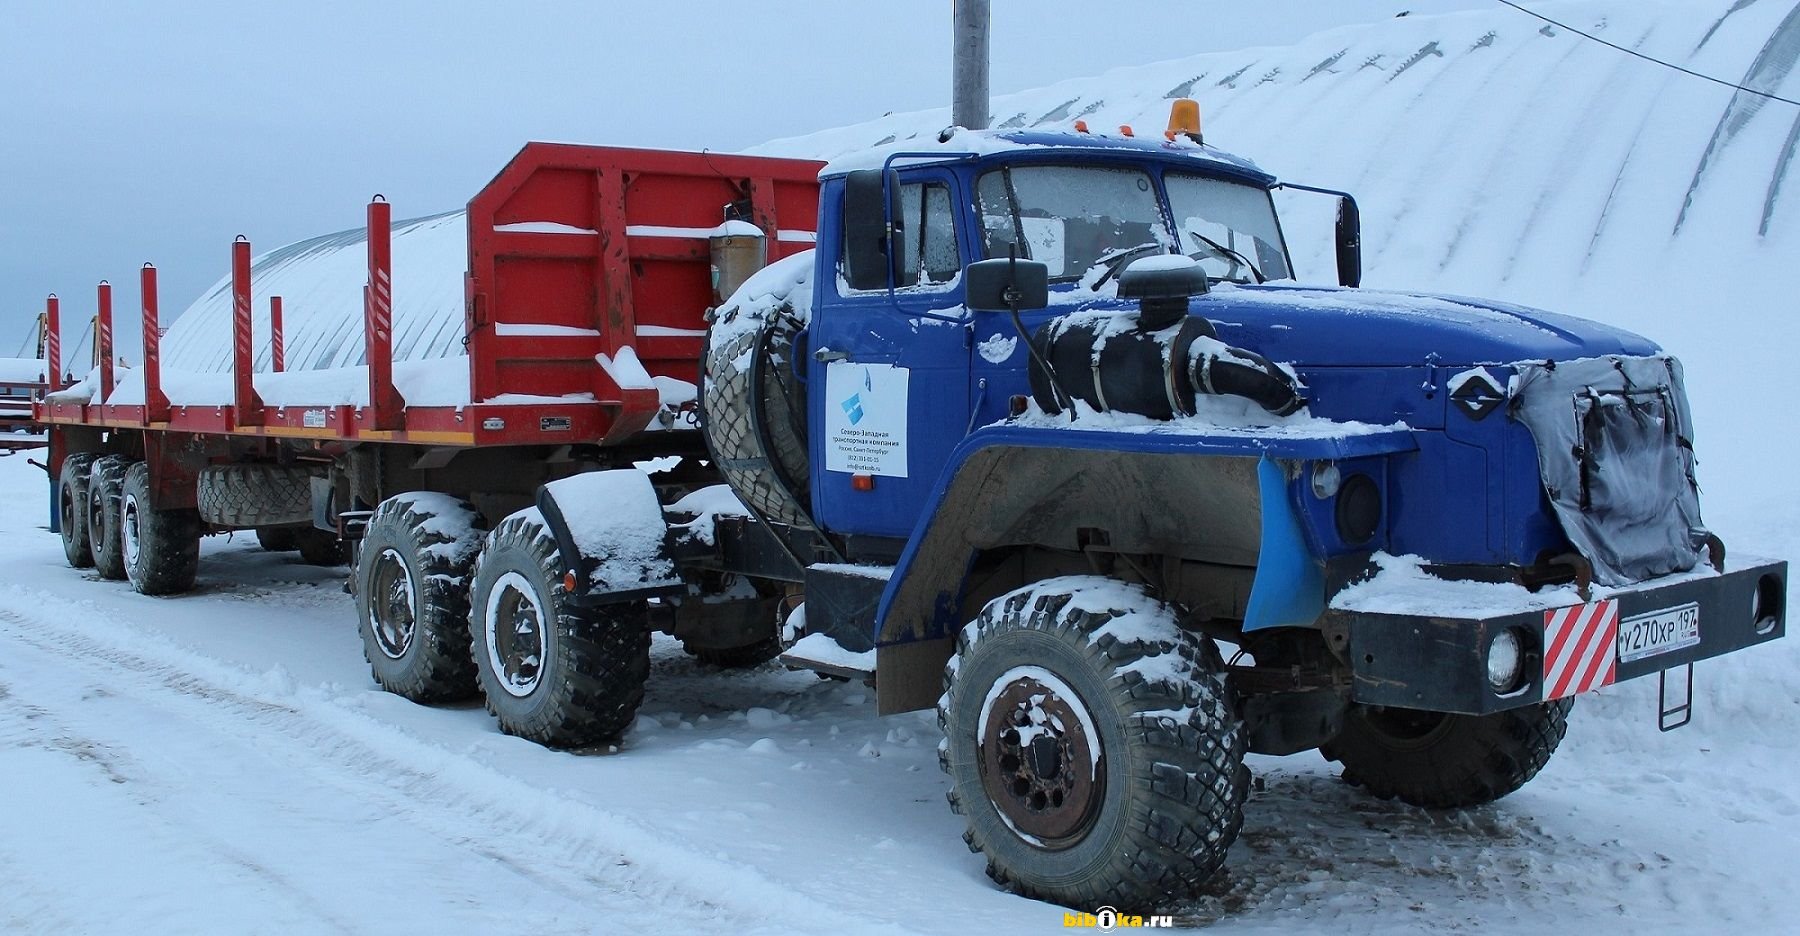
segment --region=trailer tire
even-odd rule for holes
[[[120,532],[120,506],[124,476],[135,460],[123,455],[107,455],[97,459],[92,463],[88,489],[88,531],[96,570],[103,579],[118,580],[126,577]]]
[[[1343,765],[1342,779],[1382,799],[1395,799],[1429,809],[1460,809],[1491,803],[1519,789],[1544,767],[1566,733],[1572,699],[1563,699],[1480,716],[1422,712],[1355,705],[1346,716],[1341,734],[1320,748],[1322,755]]]
[[[218,526],[236,529],[311,522],[313,517],[311,483],[313,472],[303,467],[265,464],[210,465],[199,472],[196,485],[197,506],[202,519]]]
[[[259,545],[263,550],[271,552],[289,552],[299,549],[299,530],[291,527],[271,527],[266,526],[256,528],[255,533]]]
[[[197,574],[202,523],[197,511],[192,509],[155,509],[148,464],[139,462],[131,465],[124,476],[119,513],[121,553],[125,575],[136,592],[152,596],[176,594],[192,589]]]
[[[553,747],[578,747],[615,740],[630,726],[643,699],[649,671],[650,627],[644,602],[594,606],[579,605],[563,588],[563,563],[555,537],[534,508],[507,517],[488,536],[476,561],[471,598],[472,654],[488,708],[504,732]]]
[[[950,806],[966,819],[965,843],[986,858],[989,877],[1014,893],[1075,907],[1148,907],[1190,892],[1219,868],[1241,828],[1249,780],[1244,761],[1246,738],[1217,648],[1211,641],[1181,629],[1174,609],[1151,598],[1140,588],[1097,577],[1075,576],[1043,581],[992,600],[960,634],[937,709],[944,729],[939,762],[951,779]],[[1022,726],[1034,729],[1030,739],[1019,736]],[[1108,622],[1127,617],[1115,631]]]
[[[328,567],[348,565],[351,561],[351,543],[339,538],[334,532],[309,527],[295,531],[295,546],[303,562],[310,565]]]
[[[808,507],[809,466],[805,435],[805,394],[793,376],[793,338],[801,323],[791,315],[770,314],[759,326],[733,335],[716,345],[710,339],[700,394],[704,433],[711,454],[735,493],[770,519],[809,529],[813,528]],[[730,321],[728,313],[719,322]]]
[[[448,495],[408,494],[389,498],[377,506],[365,529],[355,570],[355,599],[364,654],[375,682],[383,689],[415,702],[428,704],[472,699],[477,693],[474,662],[470,655],[468,585],[486,523],[472,506]]]
[[[64,460],[59,474],[58,493],[58,515],[61,538],[67,562],[73,568],[89,568],[95,564],[88,528],[88,488],[91,466],[96,456],[88,453],[68,455]]]

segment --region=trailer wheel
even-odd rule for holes
[[[1350,710],[1339,735],[1320,749],[1326,758],[1343,764],[1343,779],[1383,799],[1395,798],[1412,805],[1435,809],[1467,808],[1492,802],[1518,790],[1545,766],[1565,734],[1573,699],[1564,699],[1481,716],[1438,713],[1357,705]]]
[[[197,573],[202,522],[197,511],[192,509],[154,509],[148,464],[139,462],[131,465],[124,476],[119,512],[119,532],[122,562],[126,578],[138,593],[155,596],[180,593],[192,589]]]
[[[58,508],[60,533],[67,563],[74,568],[88,568],[95,564],[88,529],[88,485],[92,462],[95,458],[94,454],[82,453],[66,456],[60,471],[58,487]]]
[[[614,740],[629,727],[642,700],[649,671],[650,630],[646,605],[638,602],[592,607],[579,605],[564,591],[562,561],[555,538],[534,508],[507,517],[489,534],[475,565],[471,618],[476,671],[489,708],[505,732],[553,747],[576,747]]]
[[[405,493],[378,504],[367,525],[355,569],[355,595],[364,654],[376,683],[383,689],[419,703],[435,703],[471,698],[477,693],[474,664],[469,652],[468,584],[486,525],[474,507],[447,495]]]
[[[298,535],[300,531],[291,527],[266,527],[256,527],[255,534],[259,545],[263,550],[273,552],[286,552],[298,550]]]
[[[303,467],[266,464],[211,465],[200,471],[196,484],[196,499],[200,514],[207,522],[234,529],[308,522],[312,521],[311,471]]]
[[[316,566],[329,567],[348,565],[351,560],[350,543],[341,539],[331,531],[308,527],[295,531],[295,545],[303,562]]]
[[[107,455],[97,459],[92,463],[88,489],[88,530],[95,567],[103,579],[122,580],[126,576],[120,533],[120,506],[124,476],[134,460],[124,455]]]
[[[1076,576],[1048,580],[996,598],[961,632],[937,710],[945,736],[939,761],[952,780],[951,807],[966,818],[965,840],[973,852],[986,854],[988,876],[1014,893],[1076,907],[1147,906],[1190,891],[1220,867],[1241,828],[1249,775],[1243,763],[1246,741],[1216,645],[1179,628],[1175,611],[1136,587],[1101,578]]]

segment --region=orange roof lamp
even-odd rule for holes
[[[1203,144],[1202,127],[1199,105],[1194,99],[1180,98],[1172,102],[1169,124],[1165,136],[1169,141],[1174,141],[1178,135],[1184,136],[1198,144]]]

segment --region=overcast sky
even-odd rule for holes
[[[0,357],[15,354],[49,291],[63,296],[70,328],[92,316],[95,282],[117,283],[120,324],[136,319],[138,266],[151,259],[162,271],[165,322],[225,272],[232,236],[245,232],[261,252],[298,239],[358,225],[370,194],[385,193],[401,218],[459,207],[527,140],[725,150],[949,101],[952,4],[943,0],[581,2],[577,0],[322,0],[282,3],[242,0],[0,0]],[[1001,94],[1132,65],[1223,49],[1287,43],[1323,28],[1393,16],[1489,6],[1486,0],[993,0],[992,91]]]

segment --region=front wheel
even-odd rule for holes
[[[1544,767],[1566,733],[1572,699],[1565,699],[1479,716],[1354,705],[1339,735],[1320,749],[1327,759],[1342,762],[1344,780],[1384,799],[1395,798],[1412,805],[1436,809],[1466,808],[1493,802],[1519,789]]]
[[[556,539],[534,508],[507,517],[489,534],[476,562],[471,596],[472,654],[487,705],[505,732],[552,747],[578,747],[614,740],[630,726],[643,699],[649,671],[650,628],[647,609],[643,601],[594,607],[581,605],[564,589],[563,562]]]
[[[1015,893],[1076,907],[1143,906],[1190,891],[1219,868],[1241,827],[1249,776],[1243,764],[1246,740],[1227,685],[1225,667],[1214,644],[1178,627],[1176,612],[1137,587],[1095,577],[1064,577],[1039,583],[994,599],[959,636],[957,653],[947,668],[938,721],[946,734],[939,760],[952,781],[951,806],[967,820],[966,843],[987,858],[989,876]]]

